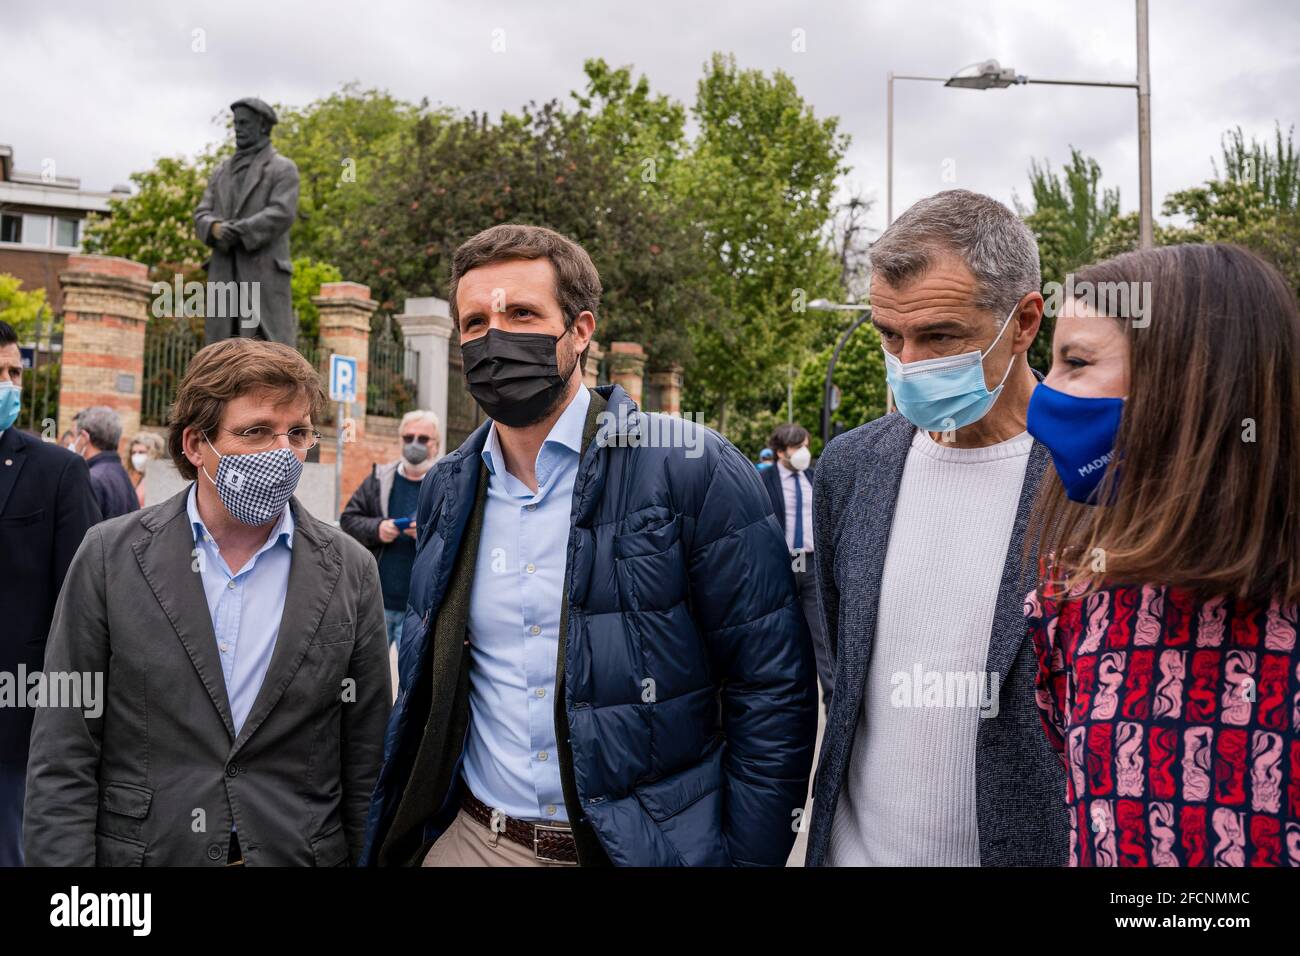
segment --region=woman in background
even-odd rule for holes
[[[1028,410],[1028,430],[1050,450],[1056,469],[1045,481],[1029,530],[1048,559],[1038,588],[1027,597],[1026,612],[1039,658],[1038,701],[1046,732],[1066,765],[1071,866],[1300,866],[1300,651],[1296,650],[1300,588],[1300,322],[1294,293],[1275,269],[1244,248],[1197,244],[1130,253],[1080,271],[1055,328],[1051,374],[1036,389]],[[1095,289],[1123,290],[1127,297],[1099,303]]]
[[[134,487],[141,507],[145,507],[144,475],[150,461],[162,457],[164,450],[163,442],[160,436],[150,432],[142,432],[133,437],[130,447],[127,471]]]

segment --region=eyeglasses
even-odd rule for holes
[[[303,427],[294,428],[285,433],[278,433],[268,426],[254,426],[241,431],[225,429],[242,448],[250,452],[257,452],[269,450],[274,447],[277,439],[282,436],[287,437],[291,446],[297,451],[307,451],[319,443],[321,437],[320,433],[314,429]]]
[[[401,436],[402,440],[404,444],[409,444],[413,442],[417,442],[422,445],[428,444],[436,439],[426,435],[405,434]]]

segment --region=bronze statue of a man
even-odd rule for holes
[[[214,170],[194,217],[199,239],[213,249],[206,267],[209,285],[205,326],[206,343],[237,336],[252,336],[296,346],[297,330],[292,310],[289,230],[296,217],[300,178],[295,164],[275,150],[270,141],[271,128],[279,120],[270,105],[251,96],[231,104],[237,151]]]

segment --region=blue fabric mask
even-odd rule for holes
[[[983,360],[998,342],[1017,310],[1013,308],[993,341],[985,352],[973,351],[957,355],[904,363],[883,347],[888,382],[898,411],[921,430],[940,432],[961,428],[983,418],[1000,395],[1014,361],[1013,357],[997,387],[989,391],[985,382]]]
[[[7,382],[0,385],[0,432],[9,429],[17,419],[21,405],[21,388],[11,383]]]
[[[1087,398],[1072,396],[1039,383],[1032,394],[1027,411],[1027,431],[1048,449],[1069,499],[1076,502],[1095,505],[1094,495],[1111,462],[1124,405],[1124,398]]]

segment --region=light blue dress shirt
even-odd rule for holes
[[[200,517],[196,501],[196,486],[192,484],[187,501],[188,516],[193,529],[201,579],[218,647],[234,728],[237,736],[250,711],[265,677],[276,644],[288,588],[294,526],[291,508],[287,504],[279,523],[266,542],[237,574],[232,574]]]
[[[471,653],[470,688],[470,723],[463,760],[463,774],[470,789],[479,800],[515,819],[567,823],[556,743],[554,716],[557,655],[572,500],[590,394],[584,386],[561,415],[540,447],[535,464],[536,494],[507,471],[493,423],[482,454],[489,478],[467,627]]]

